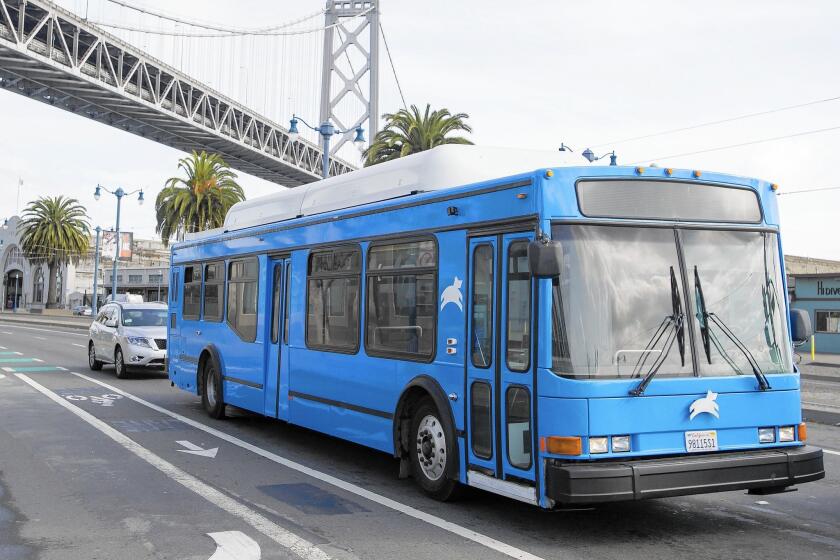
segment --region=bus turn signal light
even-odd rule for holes
[[[552,454],[565,455],[582,455],[582,439],[578,437],[550,436],[541,438],[541,450]]]
[[[798,440],[801,442],[805,442],[807,439],[807,427],[805,423],[804,422],[799,424],[798,429]]]

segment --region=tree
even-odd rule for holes
[[[386,122],[385,128],[377,133],[370,145],[364,153],[366,167],[429,149],[442,144],[474,144],[470,140],[462,136],[447,136],[452,133],[461,131],[472,133],[472,128],[464,122],[469,116],[464,113],[451,114],[447,108],[432,111],[428,103],[422,115],[417,106],[412,104],[410,110],[402,109],[393,114],[389,113],[382,115]]]
[[[89,251],[90,231],[86,209],[75,199],[62,196],[52,197],[47,196],[28,203],[21,220],[21,245],[27,260],[37,265],[47,262],[49,270],[49,275],[47,299],[47,307],[53,307],[57,304],[56,295],[57,277],[61,266],[71,262],[75,263]]]
[[[245,199],[244,190],[236,183],[237,176],[219,154],[198,153],[193,151],[190,157],[179,159],[179,169],[183,170],[186,177],[173,177],[167,180],[166,185],[156,198],[156,232],[160,234],[164,244],[168,244],[173,236],[180,241],[186,233],[222,227],[227,212],[234,204]]]

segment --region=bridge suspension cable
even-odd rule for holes
[[[188,20],[181,17],[171,15],[158,11],[139,6],[120,0],[104,0],[107,2],[144,14],[154,16],[158,18],[195,27],[228,33],[237,32],[247,33],[271,31],[280,29],[294,25],[324,15],[326,9],[322,9],[292,21],[266,27],[250,29],[246,28],[233,28],[229,26],[224,27],[214,24],[202,22],[195,20]]]
[[[286,28],[325,13],[322,11],[313,15],[270,28],[258,29],[238,29],[225,30],[221,28],[210,28],[190,22],[168,18],[149,12],[142,13],[179,23],[196,27],[212,29],[219,29],[217,33],[172,31],[161,29],[138,27],[112,22],[93,20],[87,21],[98,26],[155,35],[181,37],[204,38],[220,38],[246,36],[292,36],[323,32],[342,24],[336,23],[331,25],[308,28],[304,29],[284,30]],[[370,8],[348,19],[357,19],[365,16],[374,8]],[[119,3],[114,0],[105,0],[109,2]]]

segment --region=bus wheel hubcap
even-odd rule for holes
[[[421,421],[418,428],[416,440],[416,448],[418,463],[425,476],[431,480],[438,480],[444,473],[446,465],[446,441],[443,428],[437,418],[431,415],[427,415]]]
[[[216,394],[213,371],[209,369],[206,380],[206,391],[208,404],[212,407],[214,407],[216,403]]]

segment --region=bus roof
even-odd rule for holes
[[[284,189],[276,193],[234,204],[226,216],[223,231],[231,231],[378,202],[420,192],[443,190],[467,185],[483,181],[531,172],[538,169],[573,165],[568,152],[549,152],[463,145],[443,145],[423,152],[295,188]],[[187,235],[188,240],[220,233],[214,230],[196,235]]]

